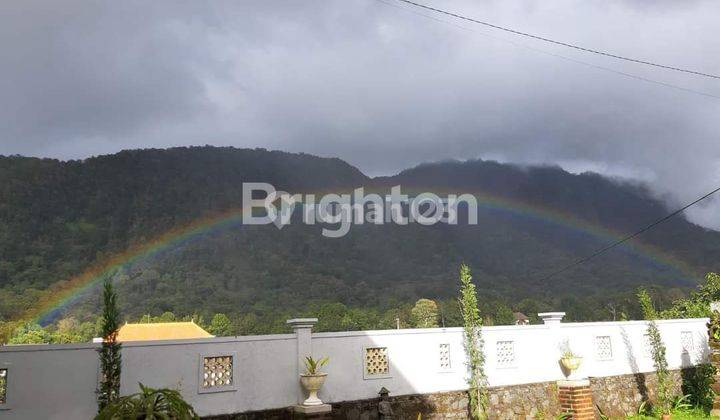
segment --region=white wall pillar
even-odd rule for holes
[[[542,319],[544,324],[549,328],[547,333],[549,337],[548,344],[553,347],[548,349],[547,355],[551,356],[550,360],[552,361],[551,368],[555,373],[559,379],[565,379],[565,374],[555,360],[559,361],[561,344],[566,338],[562,336],[562,333],[560,328],[562,319],[565,315],[565,312],[544,312],[537,315]],[[553,356],[557,356],[556,360]]]
[[[312,356],[312,327],[317,323],[318,319],[316,318],[298,318],[287,320],[287,324],[289,324],[296,335],[297,375],[298,403],[302,403],[305,399],[303,390],[299,381],[299,375],[304,373],[304,362],[306,356]]]

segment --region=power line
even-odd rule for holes
[[[710,94],[639,76],[590,63],[531,47],[501,38],[496,37],[420,13],[415,13],[423,17],[443,23],[455,26],[462,29],[474,32],[487,37],[503,41],[520,47],[566,60],[572,62],[624,76],[651,83],[720,100],[720,96]],[[615,55],[560,42],[498,26],[413,2],[409,0],[396,0],[415,6],[447,15],[513,33],[581,50],[624,60],[636,62],[653,66],[720,79],[720,76],[702,73],[689,70],[671,67]],[[682,212],[692,206],[720,191],[720,186],[692,202],[653,222],[639,230],[572,263],[537,280],[538,282],[542,282],[590,260],[636,237]],[[401,8],[383,0],[377,0],[384,4],[414,13],[410,10]]]
[[[522,36],[586,52],[617,59],[675,71],[687,73],[720,80],[720,76],[693,70],[666,65],[619,55],[603,51],[580,46],[520,31],[486,22],[451,12],[422,4],[409,0],[396,0],[398,1],[431,11],[496,29]]]
[[[537,280],[537,282],[542,282],[590,260],[636,237],[682,212],[692,206],[720,191],[720,187],[719,187],[690,203],[655,221],[635,232],[600,249],[566,266],[543,277]]]
[[[572,58],[559,54],[532,47],[506,39],[494,36],[444,20],[428,15],[414,11],[410,9],[401,7],[384,0],[377,0],[386,5],[438,22],[453,26],[468,31],[472,32],[491,39],[497,40],[511,44],[515,46],[557,58],[577,64],[638,80],[666,87],[715,99],[720,99],[720,96],[680,86],[617,70],[595,64]]]

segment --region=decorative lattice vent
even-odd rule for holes
[[[206,388],[225,387],[233,384],[233,357],[229,355],[225,356],[203,357],[203,379],[202,388]]]
[[[439,346],[439,362],[441,370],[451,370],[451,364],[449,347],[449,343],[440,343]]]
[[[7,386],[7,379],[8,373],[7,369],[0,369],[0,405],[5,404],[6,404]]]
[[[497,363],[499,367],[507,367],[514,366],[516,359],[515,354],[515,350],[514,341],[497,341],[496,344],[496,351]]]
[[[683,331],[682,330],[680,339],[681,337],[682,352],[685,353],[689,353],[693,351],[694,349],[694,345],[692,333],[691,331]]]
[[[597,360],[612,360],[613,357],[611,336],[595,336],[595,351]]]
[[[387,348],[384,347],[365,348],[365,374],[369,376],[380,375],[389,375],[389,362]]]

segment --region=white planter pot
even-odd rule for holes
[[[308,406],[323,405],[322,401],[318,398],[317,393],[322,387],[324,383],[328,373],[320,373],[312,375],[306,374],[300,375],[300,381],[303,387],[309,394],[308,398],[302,404]]]
[[[577,370],[580,366],[582,362],[582,357],[575,356],[577,357],[565,357],[561,358],[561,363],[568,373],[567,376],[571,376],[573,372]]]

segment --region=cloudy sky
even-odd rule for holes
[[[456,158],[487,158],[524,163],[554,163],[574,172],[588,170],[645,181],[670,204],[688,201],[720,184],[720,80],[688,75],[600,57],[527,39],[412,8],[395,0],[213,1],[129,1],[115,2],[6,0],[0,3],[0,153],[72,159],[136,148],[210,144],[270,148],[341,157],[371,175],[389,174],[420,162]],[[543,36],[656,62],[720,75],[720,1],[663,1],[635,0],[590,2],[525,0],[469,1],[421,0],[427,4]],[[690,212],[690,219],[708,227],[720,228],[720,198]],[[620,75],[593,65],[716,96],[709,97]]]

